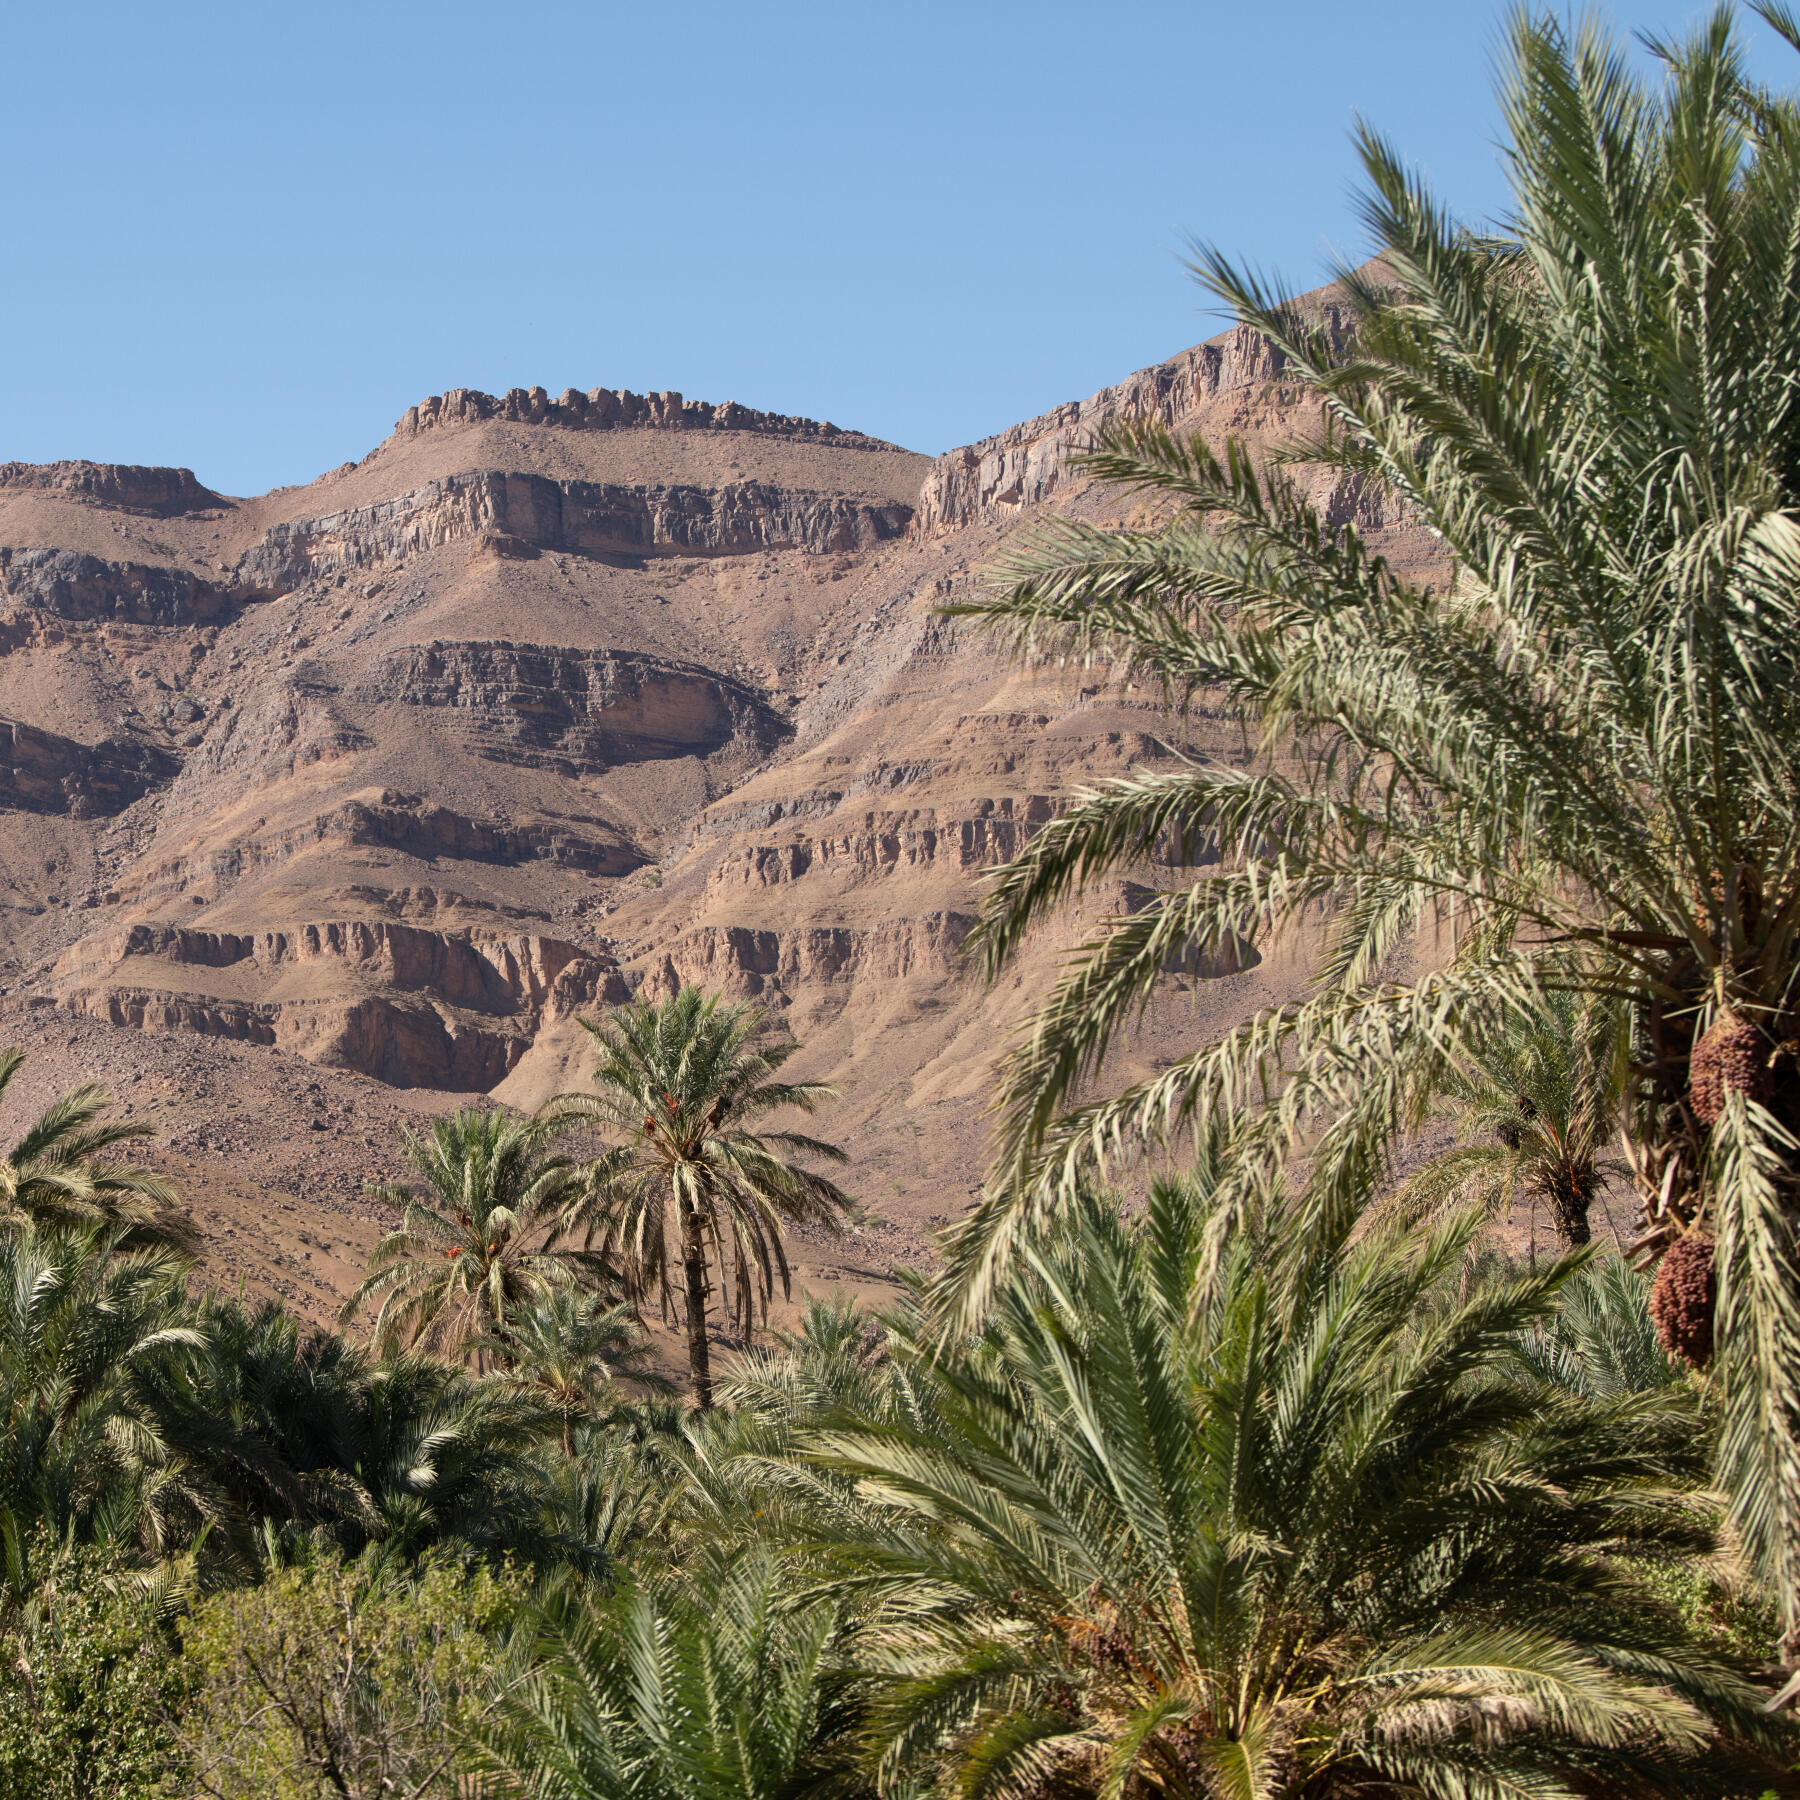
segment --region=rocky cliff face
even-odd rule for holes
[[[1240,326],[1081,401],[1069,403],[990,438],[937,457],[919,494],[917,524],[924,535],[954,532],[984,518],[1012,515],[1078,495],[1086,485],[1076,460],[1105,426],[1121,422],[1159,426],[1182,435],[1200,432],[1217,445],[1230,433],[1257,448],[1271,436],[1284,433],[1312,414],[1290,383],[1285,358],[1255,332]],[[1312,499],[1334,523],[1354,519],[1367,531],[1401,533],[1405,527],[1371,484],[1307,479],[1303,470],[1298,475]],[[1315,322],[1330,340],[1342,344],[1349,333],[1350,313],[1335,289],[1327,288],[1307,299]],[[1401,540],[1403,555],[1431,557],[1421,542]]]
[[[703,758],[734,744],[756,754],[767,753],[791,728],[751,688],[698,665],[680,665],[629,652],[591,651],[505,642],[433,643],[393,651],[378,665],[367,692],[407,705],[447,710],[484,757],[530,767],[596,774],[624,764],[690,756]]]
[[[87,502],[112,511],[162,518],[207,512],[227,505],[223,498],[200,484],[190,470],[66,461],[42,466],[12,462],[0,465],[0,489],[35,490]]]
[[[0,717],[0,811],[62,813],[79,819],[115,814],[139,799],[174,772],[173,760],[150,745],[127,742],[104,742],[88,745]]]
[[[446,478],[379,504],[277,525],[233,570],[235,589],[256,594],[283,594],[309,580],[399,563],[441,546],[472,539],[482,548],[524,560],[546,550],[614,558],[685,555],[736,556],[759,551],[853,552],[904,535],[912,517],[909,506],[739,482],[717,488],[562,481],[490,470]]]
[[[58,619],[88,623],[115,621],[157,626],[189,626],[217,623],[233,610],[232,592],[185,569],[103,560],[79,551],[0,547],[0,602]]]
[[[472,389],[452,389],[408,409],[395,426],[396,437],[413,437],[436,429],[491,421],[556,426],[578,430],[657,429],[748,432],[825,443],[837,448],[895,448],[881,441],[825,422],[758,411],[730,402],[718,405],[683,400],[681,393],[664,391],[647,395],[597,388],[584,392],[570,388],[553,401],[541,386],[497,397]]]
[[[964,527],[991,509],[1040,506],[1061,492],[1074,476],[1069,455],[1088,446],[1097,430],[1115,421],[1157,424],[1176,430],[1195,423],[1224,395],[1261,396],[1284,376],[1284,358],[1255,332],[1241,326],[1081,401],[1069,403],[979,443],[945,453],[936,460],[920,492],[920,528],[929,533]],[[1341,339],[1346,321],[1342,304],[1326,297],[1319,306],[1328,332]]]
[[[284,1048],[319,1064],[358,1071],[390,1085],[470,1090],[490,1088],[512,1070],[543,1026],[590,1006],[621,1003],[630,993],[610,957],[538,934],[444,933],[385,921],[341,920],[259,932],[219,932],[172,925],[137,925],[83,939],[57,961],[49,980],[64,1005],[117,1026],[201,1034]]]
[[[140,1096],[220,1234],[251,1230],[245,1182],[281,1208],[335,1207],[333,1231],[372,1231],[345,1164],[324,1188],[309,1172],[358,1116],[385,1122],[353,1139],[360,1178],[393,1167],[387,1124],[483,1094],[524,1106],[586,1079],[584,1013],[694,981],[758,1003],[805,1041],[800,1067],[844,1090],[819,1128],[849,1145],[869,1221],[851,1245],[801,1247],[802,1279],[867,1285],[961,1208],[979,1182],[993,1059],[1066,950],[1107,917],[1144,904],[1167,868],[1087,897],[992,991],[970,980],[962,956],[990,867],[1015,854],[1077,791],[1170,754],[1241,758],[1236,731],[1202,707],[1174,722],[1151,692],[1017,665],[942,613],[1022,523],[1052,508],[1095,520],[1118,506],[1069,461],[1103,421],[1126,416],[1260,442],[1296,416],[1279,361],[1253,335],[1233,331],[1093,396],[933,461],[829,425],[653,394],[452,390],[409,411],[383,446],[306,487],[249,500],[217,496],[185,472],[70,464],[0,467],[0,1037],[25,1042],[46,1087],[98,1074]],[[1168,993],[1126,1061],[1141,1069],[1299,980],[1288,964],[1235,954],[1168,971]],[[1432,554],[1368,494],[1325,492],[1401,560]]]

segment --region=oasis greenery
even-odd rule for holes
[[[1000,872],[976,943],[990,972],[1085,882],[1144,864],[1159,888],[1078,957],[1005,1070],[999,1159],[983,1200],[880,1315],[814,1297],[784,1321],[789,1230],[836,1230],[853,1215],[838,1147],[789,1126],[832,1098],[765,1013],[690,988],[592,1020],[593,1082],[528,1116],[471,1106],[400,1143],[412,1181],[376,1191],[399,1212],[339,1324],[370,1314],[368,1343],[203,1290],[173,1194],[112,1154],[132,1135],[86,1087],[27,1124],[0,1165],[0,1797],[408,1795],[408,1800],[1576,1800],[1794,1792],[1800,1619],[1800,867],[1800,531],[1800,108],[1751,84],[1723,13],[1643,83],[1597,29],[1516,18],[1503,87],[1517,208],[1498,234],[1457,228],[1377,138],[1362,137],[1379,261],[1345,273],[1337,325],[1204,256],[1201,269],[1316,402],[1317,429],[1269,462],[1131,426],[1107,434],[1090,466],[1163,508],[1153,529],[1044,526],[976,610],[1032,647],[1089,656],[1237,706],[1263,750],[1250,768],[1178,760],[1084,799]],[[1107,1050],[1181,956],[1275,935],[1324,909],[1334,921],[1314,989],[1114,1097],[1095,1083]],[[1293,462],[1405,508],[1447,545],[1453,581],[1410,582],[1304,497]],[[1634,1254],[1665,1259],[1656,1285],[1588,1221],[1629,1180],[1650,1203]],[[1491,1227],[1506,1199],[1537,1196],[1565,1243],[1514,1257]],[[1436,916],[1451,950],[1417,979],[1393,978],[1390,953]],[[1460,1141],[1403,1179],[1399,1140],[1424,1121]],[[686,1401],[661,1372],[651,1309],[685,1337]],[[1668,1353],[1714,1335],[1719,1371]]]

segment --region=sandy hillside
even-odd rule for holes
[[[451,392],[413,408],[364,460],[254,500],[217,495],[185,470],[0,465],[0,1037],[32,1052],[7,1117],[77,1079],[100,1079],[163,1135],[151,1158],[179,1178],[205,1234],[212,1278],[329,1317],[379,1227],[360,1183],[395,1172],[395,1126],[486,1095],[523,1107],[584,1077],[577,1017],[630,995],[696,981],[761,1001],[805,1042],[800,1066],[844,1090],[819,1128],[851,1149],[863,1223],[851,1239],[796,1244],[800,1284],[879,1293],[894,1262],[919,1260],[980,1184],[992,1057],[1084,924],[1140,902],[1167,870],[1097,893],[993,992],[966,978],[959,952],[980,903],[981,878],[1084,785],[1184,750],[1241,758],[1236,732],[1201,709],[1177,729],[1148,693],[1012,667],[994,646],[939,616],[1007,539],[1053,509],[1110,518],[1119,506],[1070,470],[1069,449],[1120,413],[1260,441],[1292,421],[1294,402],[1265,344],[1233,331],[1086,400],[934,461],[833,426],[656,395]],[[1300,982],[1286,955],[1242,971],[1171,975],[1164,1003],[1120,1071],[1143,1067]],[[1319,495],[1361,522],[1395,559],[1424,566],[1429,549],[1361,493]]]

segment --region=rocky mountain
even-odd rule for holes
[[[965,975],[959,952],[980,903],[982,871],[1013,853],[1082,786],[1170,753],[1243,757],[1236,732],[1201,709],[1177,729],[1156,699],[1088,673],[1029,671],[941,613],[1009,538],[1050,509],[1110,518],[1121,502],[1083,482],[1068,456],[1108,416],[1152,416],[1180,430],[1263,438],[1295,413],[1277,357],[1239,329],[1088,399],[933,460],[836,426],[659,394],[450,391],[409,409],[383,445],[306,486],[241,500],[214,493],[187,471],[74,463],[0,466],[0,1039],[29,1049],[23,1100],[97,1077],[165,1135],[154,1154],[191,1196],[219,1278],[327,1315],[380,1226],[360,1183],[395,1170],[394,1127],[482,1094],[523,1106],[584,1079],[582,1016],[629,995],[698,982],[761,1001],[804,1041],[803,1066],[844,1090],[819,1127],[851,1148],[865,1218],[852,1239],[799,1245],[800,1281],[875,1287],[965,1205],[980,1180],[992,1061],[1066,945],[1099,915],[1140,904],[1159,874],[1097,894],[991,992]],[[1171,970],[1168,997],[1132,1053],[1139,1065],[1296,982],[1295,966]],[[1320,493],[1407,561],[1430,552],[1365,494]]]

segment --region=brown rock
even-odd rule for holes
[[[1015,665],[1002,648],[942,614],[1036,508],[1096,521],[1117,508],[1069,459],[1099,421],[1125,415],[1261,442],[1296,419],[1281,368],[1254,337],[1231,332],[1114,388],[936,462],[832,425],[659,393],[452,390],[414,409],[376,451],[301,488],[231,500],[176,472],[65,464],[0,472],[0,1037],[26,1044],[31,1097],[101,1078],[155,1125],[233,1286],[257,1260],[271,1192],[316,1219],[352,1218],[363,1178],[392,1172],[392,1129],[482,1094],[523,1107],[587,1081],[592,1053],[579,1016],[693,981],[763,1004],[806,1045],[795,1069],[843,1089],[816,1128],[848,1147],[870,1222],[844,1244],[796,1243],[797,1285],[881,1294],[889,1265],[928,1257],[927,1228],[959,1213],[982,1179],[993,1061],[1074,945],[1132,915],[1214,850],[1173,844],[1046,926],[995,989],[972,977],[963,952],[992,867],[1018,852],[1082,790],[1185,753],[1236,759],[1239,733],[1203,696],[1176,722],[1153,693]],[[1291,947],[1232,945],[1169,966],[1166,991],[1106,1079],[1132,1080],[1257,1006],[1300,993],[1305,960]],[[1366,491],[1320,492],[1398,567],[1427,567],[1432,553]],[[303,1290],[284,1272],[268,1286],[330,1317],[362,1250]]]

